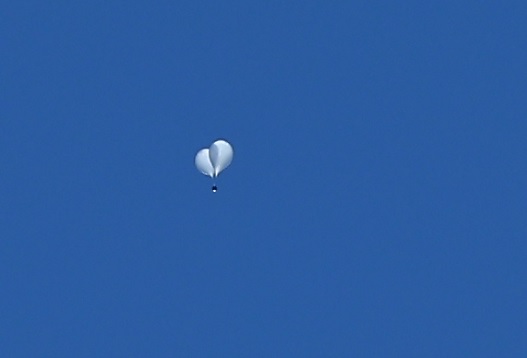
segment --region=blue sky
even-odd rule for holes
[[[525,5],[521,2],[476,2],[366,1],[350,2],[141,1],[43,2],[6,2],[1,14],[0,73],[0,343],[3,357],[523,357],[527,354],[527,213],[526,176],[527,94]],[[194,154],[217,138],[229,139],[236,151],[232,165],[220,176],[218,194],[210,192],[211,181],[194,169]]]

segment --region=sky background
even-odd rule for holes
[[[0,356],[9,357],[527,357],[527,137],[526,6],[523,1],[220,1],[24,1],[3,2],[0,21]],[[194,168],[194,154],[220,137],[231,141],[235,151],[233,164],[218,178],[219,192],[211,193],[211,181]]]

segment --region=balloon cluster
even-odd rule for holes
[[[201,173],[214,179],[226,168],[231,164],[233,157],[233,148],[226,140],[217,140],[208,148],[201,149],[196,155],[195,160],[195,164],[197,168]],[[212,188],[213,193],[217,191],[217,186],[214,184]]]

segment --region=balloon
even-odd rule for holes
[[[205,175],[212,177],[213,177],[214,173],[214,169],[209,157],[209,149],[201,149],[197,154],[195,158],[195,164],[198,170]]]
[[[210,160],[214,169],[214,175],[218,176],[220,172],[229,166],[232,161],[233,155],[233,150],[230,144],[223,140],[218,140],[212,144],[209,150],[209,154]]]
[[[195,164],[198,170],[205,175],[215,178],[226,168],[231,164],[233,157],[233,150],[231,145],[224,140],[217,140],[208,148],[201,149],[196,155],[195,160]]]

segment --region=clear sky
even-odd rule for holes
[[[527,357],[527,121],[527,5],[522,1],[171,1],[11,1],[3,3],[0,25],[0,349],[3,357]],[[218,193],[211,193],[211,181],[194,168],[194,154],[219,137],[231,141],[235,151],[233,164],[220,176]]]

